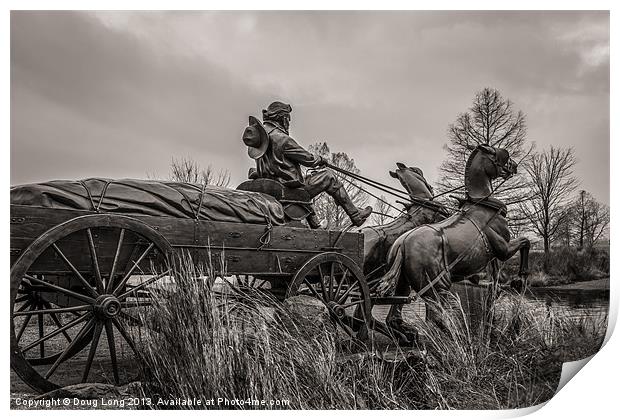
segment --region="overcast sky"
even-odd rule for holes
[[[11,184],[86,177],[144,178],[151,173],[166,178],[172,157],[190,156],[203,165],[230,169],[233,186],[242,181],[252,163],[240,138],[248,115],[257,115],[276,98],[293,104],[291,134],[302,146],[324,140],[336,151],[345,151],[354,158],[363,175],[393,184],[387,172],[398,161],[422,168],[431,184],[437,180],[437,168],[444,158],[447,126],[471,105],[475,92],[485,87],[497,88],[527,115],[528,137],[540,150],[551,145],[574,147],[579,162],[576,169],[582,188],[609,203],[609,18],[607,12],[468,12],[11,12]]]

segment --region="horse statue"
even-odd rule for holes
[[[449,215],[445,207],[433,201],[433,190],[424,177],[422,170],[416,167],[409,167],[398,161],[396,171],[388,171],[391,177],[398,179],[407,192],[410,198],[410,203],[404,203],[405,211],[388,224],[364,227],[360,230],[364,236],[364,263],[363,270],[368,279],[380,277],[386,270],[388,252],[398,237],[416,227],[423,224],[433,223],[443,219]]]
[[[506,180],[516,173],[517,165],[510,157],[507,150],[486,145],[479,145],[473,149],[468,159],[465,170],[466,197],[461,201],[459,211],[439,222],[419,226],[400,236],[392,246],[388,255],[389,270],[381,279],[377,289],[378,295],[391,296],[408,296],[413,291],[425,299],[440,303],[453,282],[482,271],[494,257],[504,262],[520,250],[520,279],[526,281],[530,243],[526,237],[519,237],[511,241],[506,216],[506,204],[492,197],[493,189],[491,181],[500,177]],[[402,320],[402,305],[392,305],[386,320],[387,327],[409,336],[416,331]],[[426,305],[428,318],[436,318],[435,305]]]

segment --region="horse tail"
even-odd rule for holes
[[[390,249],[387,259],[387,263],[390,267],[386,274],[381,279],[377,288],[377,292],[379,296],[393,296],[395,291],[396,286],[400,278],[404,256],[404,239],[406,236],[399,238]]]

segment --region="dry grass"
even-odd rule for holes
[[[558,383],[562,361],[585,357],[597,351],[604,337],[606,322],[542,316],[518,294],[489,300],[483,323],[470,327],[460,306],[438,309],[444,325],[442,330],[432,322],[420,324],[423,341],[420,347],[428,356],[426,361],[414,360],[387,363],[371,356],[338,363],[333,335],[326,331],[305,335],[299,320],[293,319],[283,305],[259,292],[227,294],[214,291],[212,276],[197,280],[203,274],[189,263],[176,279],[177,287],[156,302],[147,320],[151,327],[142,332],[143,364],[147,395],[168,398],[196,397],[205,400],[221,397],[243,400],[288,400],[286,408],[307,409],[496,409],[531,406],[545,401],[553,396]]]
[[[548,400],[554,395],[561,372],[562,361],[576,360],[592,355],[600,348],[606,329],[606,317],[584,317],[577,320],[566,313],[549,313],[520,294],[505,294],[490,300],[479,325],[469,326],[460,305],[449,309],[439,308],[445,329],[440,329],[431,323],[425,324],[422,332],[429,342],[427,348],[439,363],[428,371],[428,383],[433,385],[428,404],[439,408],[482,409],[515,408],[532,406]]]

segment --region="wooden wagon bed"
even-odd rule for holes
[[[227,274],[244,274],[262,276],[290,278],[312,256],[329,251],[339,252],[351,258],[356,264],[361,265],[363,257],[363,235],[359,233],[322,230],[311,230],[306,228],[283,226],[268,226],[261,224],[203,221],[166,217],[131,215],[130,218],[141,222],[155,230],[175,250],[190,253],[196,262],[204,261],[209,253],[215,269]],[[16,205],[11,205],[10,213],[11,221],[11,266],[31,243],[51,228],[78,217],[92,215],[106,216],[90,211],[68,210]],[[71,245],[66,251],[67,256],[89,265],[88,256],[84,254],[84,250]],[[48,266],[40,266],[41,271],[61,269],[66,272],[66,267],[58,266],[57,261],[47,261]],[[99,238],[99,246],[114,245],[115,240],[110,229],[109,236]],[[224,271],[219,262],[222,255],[226,264]],[[106,217],[115,218],[115,214]],[[149,270],[145,265],[142,270]]]
[[[59,209],[13,204],[10,209],[11,299],[11,367],[26,383],[38,391],[45,392],[59,387],[53,376],[59,365],[78,359],[77,366],[84,371],[82,382],[87,382],[96,366],[109,369],[100,377],[119,382],[119,365],[113,337],[120,337],[135,352],[126,322],[137,323],[131,308],[149,305],[153,286],[163,278],[174,278],[173,260],[190,258],[195,265],[203,265],[219,276],[230,275],[256,278],[269,285],[266,289],[281,299],[297,294],[313,295],[325,304],[336,321],[351,334],[372,319],[370,293],[361,269],[364,249],[362,233],[307,229],[299,227],[226,222],[134,214],[130,215],[70,209]],[[102,349],[108,363],[98,363]],[[100,338],[103,330],[108,338],[107,344]]]

